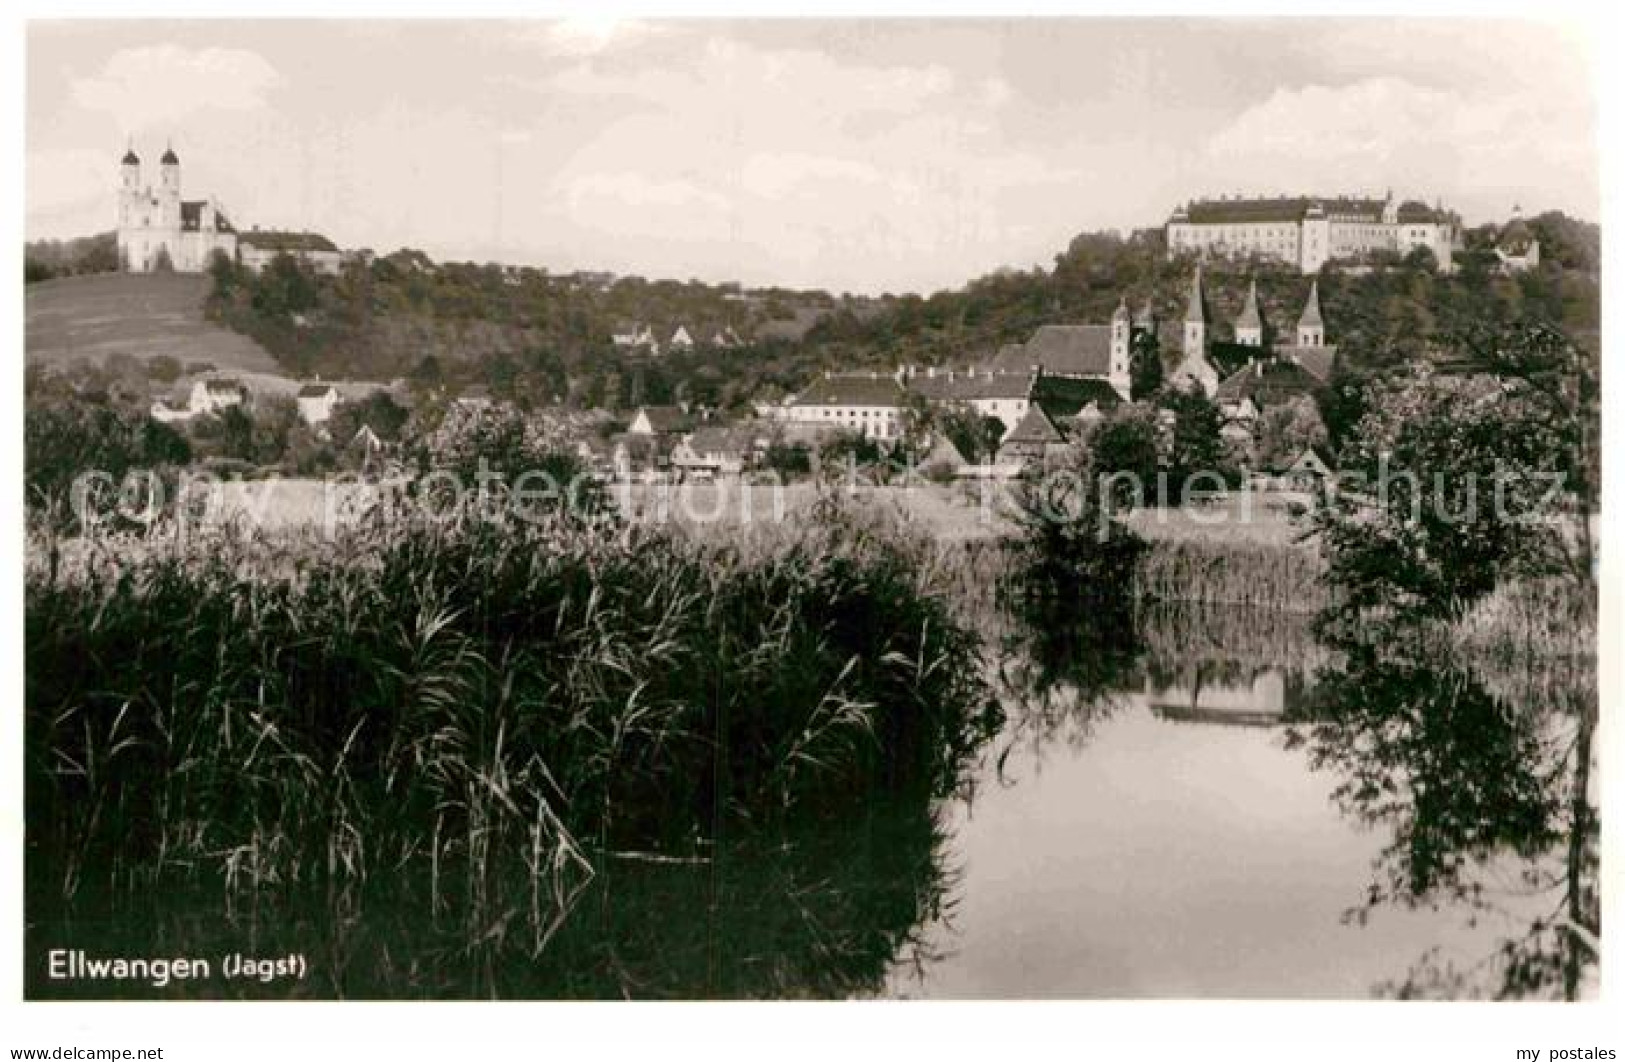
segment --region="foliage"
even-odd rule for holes
[[[1156,407],[1174,414],[1167,445],[1166,462],[1169,479],[1176,489],[1168,495],[1176,503],[1184,498],[1186,492],[1201,483],[1211,490],[1234,484],[1239,479],[1236,469],[1231,465],[1220,431],[1223,425],[1223,417],[1214,402],[1199,388],[1166,387],[1155,398]]]
[[[1357,613],[1374,608],[1407,615],[1455,618],[1509,577],[1567,571],[1587,597],[1594,596],[1589,516],[1596,509],[1596,391],[1588,360],[1551,329],[1512,328],[1483,341],[1462,364],[1463,374],[1444,376],[1422,369],[1371,388],[1370,408],[1339,456],[1343,487],[1321,499],[1313,520],[1328,559],[1328,579],[1346,594],[1344,610]]]
[[[1310,396],[1301,396],[1292,402],[1267,408],[1261,415],[1257,429],[1253,460],[1256,467],[1266,469],[1283,467],[1309,447],[1324,447],[1329,443],[1328,434],[1316,404]]]
[[[823,512],[784,539],[745,550],[629,528],[619,533],[523,521],[381,524],[317,547],[263,540],[150,556],[121,573],[28,581],[26,771],[31,843],[27,871],[30,924],[123,924],[167,895],[185,894],[190,917],[218,925],[239,902],[285,903],[336,928],[402,919],[387,948],[343,958],[329,990],[406,995],[444,968],[460,974],[434,987],[456,997],[489,993],[492,955],[522,940],[534,967],[590,876],[614,876],[622,860],[703,858],[756,836],[790,874],[776,829],[839,821],[843,837],[876,805],[925,810],[963,785],[963,769],[1000,722],[979,674],[974,643],[940,600],[924,592],[915,550],[888,531]],[[569,934],[582,946],[603,928],[594,917]],[[904,926],[919,920],[907,889]],[[636,994],[672,991],[633,980]]]
[[[24,247],[24,271],[25,283],[32,283],[55,278],[117,272],[119,268],[116,233],[108,232],[93,236],[64,240],[40,240],[26,243]]]
[[[773,440],[768,446],[763,457],[763,466],[777,475],[780,482],[789,483],[804,479],[811,475],[811,450],[803,443],[789,443],[779,440]]]
[[[1159,440],[1160,429],[1154,409],[1141,404],[1120,406],[1090,429],[1085,443],[1092,457],[1088,469],[1093,475],[1110,480],[1115,502],[1122,507],[1138,499],[1140,504],[1147,504],[1154,496],[1154,488],[1161,468]]]
[[[74,482],[86,473],[99,473],[105,485],[83,496],[88,511],[117,521],[118,491],[131,473],[152,472],[173,481],[173,470],[191,460],[187,442],[171,428],[142,413],[114,408],[103,403],[70,396],[47,397],[35,394],[26,405],[24,430],[25,498],[30,517],[52,531],[81,531],[74,495]]]

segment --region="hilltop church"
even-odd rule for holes
[[[121,160],[118,205],[117,245],[121,267],[125,272],[144,273],[168,269],[182,273],[205,272],[213,254],[217,251],[257,272],[278,253],[289,253],[325,272],[336,272],[341,262],[340,250],[324,237],[313,233],[260,231],[238,232],[215,199],[182,200],[180,161],[171,145],[159,159],[159,182],[156,188],[142,184],[142,162],[131,146]]]

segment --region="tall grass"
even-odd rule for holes
[[[1324,564],[1316,551],[1293,546],[1192,538],[1177,540],[1152,540],[1134,573],[1135,595],[1141,600],[1184,603],[1203,606],[1246,606],[1289,612],[1316,612],[1331,600],[1323,580]]]
[[[478,520],[441,525],[382,520],[327,543],[227,538],[147,555],[120,567],[86,566],[72,578],[34,569],[27,578],[27,800],[29,913],[135,909],[164,889],[189,889],[234,905],[274,896],[320,897],[329,910],[354,909],[398,882],[424,883],[423,917],[460,916],[479,935],[520,880],[533,894],[524,919],[539,948],[580,887],[612,859],[695,858],[722,834],[843,816],[878,794],[944,795],[958,786],[964,761],[998,725],[978,670],[976,641],[923,583],[919,544],[827,511],[747,545],[708,544],[648,529]]]

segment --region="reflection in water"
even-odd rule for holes
[[[1064,978],[1074,991],[1113,995],[1216,994],[1190,971],[1210,961],[1197,934],[1219,935],[1183,911],[1166,911],[1163,921],[1181,925],[1183,971],[1149,945],[1114,978],[1077,972],[1094,954],[1121,944],[1108,920],[1080,906],[1096,888],[1126,897],[1145,888],[1147,874],[1207,874],[1210,897],[1239,918],[1245,889],[1303,910],[1335,897],[1329,920],[1376,936],[1375,963],[1348,937],[1299,949],[1255,939],[1249,947],[1282,947],[1278,970],[1219,994],[1352,994],[1309,984],[1308,971],[1341,962],[1368,970],[1359,990],[1404,997],[1578,998],[1594,992],[1600,932],[1593,740],[1597,716],[1593,660],[1464,661],[1391,631],[1368,631],[1361,641],[1319,642],[1306,619],[1240,610],[1151,610],[1105,630],[1093,618],[1046,609],[1014,616],[1002,633],[998,676],[1010,721],[998,766],[1001,782],[1089,805],[1089,816],[1040,802],[968,809],[957,846],[965,867],[965,899],[979,910],[988,905],[976,890],[1006,889],[1049,909],[1074,954],[1053,956],[1046,976],[993,994],[1046,994]],[[951,959],[939,979],[960,995],[994,964],[989,934],[972,930],[957,942],[983,957]],[[1093,852],[1094,865],[1074,869],[1061,852],[1011,851],[1002,837],[1030,828],[1034,843]],[[1313,881],[1272,880],[1270,860],[1282,846],[1296,846]],[[1145,806],[1190,799],[1183,813],[1209,819],[1205,832],[1187,837],[1172,819]],[[1315,852],[1316,844],[1359,850],[1362,834],[1371,838],[1363,874]],[[1221,850],[1256,873],[1231,883],[1215,866]],[[1159,738],[1136,719],[1189,731],[1187,738]],[[1250,927],[1257,937],[1288,932],[1274,915]],[[1251,728],[1262,740],[1239,746],[1220,735]],[[1149,944],[1166,928],[1147,921],[1141,930]],[[1061,876],[1061,883],[1032,884],[1026,875]],[[930,993],[930,978],[898,990]],[[1120,841],[1110,819],[1132,824]],[[1203,904],[1182,890],[1176,903]],[[1306,790],[1310,775],[1330,787]]]
[[[1535,904],[1537,913],[1475,962],[1465,965],[1427,956],[1383,990],[1398,996],[1578,997],[1591,989],[1599,956],[1598,821],[1591,776],[1597,710],[1593,669],[1562,662],[1538,682],[1539,664],[1526,664],[1523,686],[1534,694],[1518,703],[1491,694],[1473,668],[1434,654],[1398,654],[1394,631],[1344,644],[1345,664],[1323,673],[1313,701],[1290,712],[1294,745],[1306,748],[1312,766],[1339,777],[1333,798],[1346,814],[1387,834],[1360,919],[1384,904],[1462,908],[1475,918]]]

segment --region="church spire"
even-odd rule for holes
[[[1202,266],[1198,262],[1193,276],[1185,319],[1185,324],[1198,324],[1205,325],[1207,321],[1207,312],[1202,274]]]
[[[1258,306],[1256,280],[1252,280],[1250,284],[1244,308],[1235,323],[1236,341],[1241,344],[1253,346],[1262,346],[1263,323]]]
[[[1312,281],[1311,289],[1304,309],[1298,323],[1297,334],[1297,346],[1324,346],[1324,326],[1318,293],[1318,281]]]

